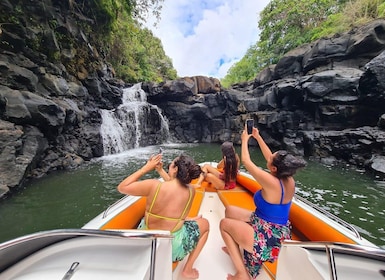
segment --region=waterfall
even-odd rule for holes
[[[140,83],[128,88],[124,89],[122,99],[122,103],[118,108],[111,110],[101,110],[102,122],[100,131],[103,141],[104,155],[114,154],[123,152],[127,150],[144,146],[160,144],[168,141],[170,136],[169,132],[168,123],[158,107],[147,102],[147,95],[141,88]]]

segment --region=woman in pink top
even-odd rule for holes
[[[224,142],[221,146],[222,156],[222,160],[218,163],[217,168],[214,167],[209,164],[204,165],[202,168],[202,173],[196,185],[200,186],[202,181],[205,180],[213,185],[217,189],[231,189],[235,188],[236,184],[236,176],[237,176],[240,164],[240,159],[237,153],[236,153],[232,142]]]

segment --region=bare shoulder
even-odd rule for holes
[[[159,185],[165,184],[166,182],[161,181],[157,179],[147,179],[146,182],[148,187],[152,190],[156,189]]]

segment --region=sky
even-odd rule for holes
[[[160,21],[155,28],[150,19],[146,25],[161,41],[166,54],[171,59],[179,77],[200,75],[222,79],[226,75],[229,68],[243,57],[250,46],[255,44],[258,40],[260,32],[258,28],[259,14],[269,2],[269,0],[164,0]]]

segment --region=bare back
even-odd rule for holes
[[[262,195],[265,200],[270,203],[275,204],[279,204],[281,201],[281,197],[282,199],[282,203],[285,204],[289,203],[292,199],[294,195],[295,191],[295,182],[293,177],[289,177],[285,179],[280,180],[274,176],[270,175],[272,177],[268,184],[263,185],[262,188]],[[283,199],[282,196],[282,191],[280,183],[280,181],[282,181],[283,191]]]
[[[164,182],[160,182],[160,186],[158,185],[152,189],[151,193],[147,196],[146,214],[147,224],[148,228],[175,231],[181,227],[191,207],[192,201],[196,190],[192,188],[187,188],[181,185],[175,180]]]

